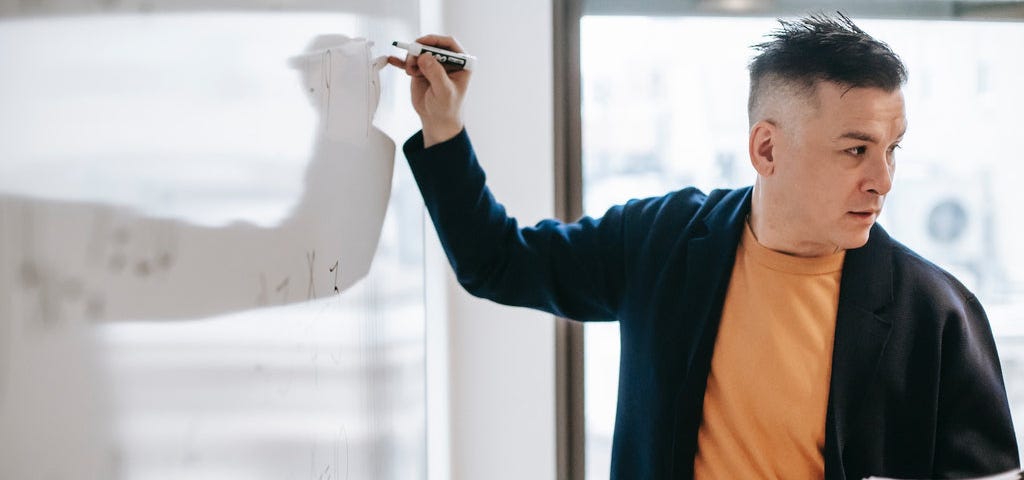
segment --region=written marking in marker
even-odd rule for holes
[[[338,260],[330,269],[329,271],[334,273],[334,289],[335,293],[340,293],[338,286],[338,274],[340,270],[339,266],[340,260]]]

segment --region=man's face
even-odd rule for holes
[[[889,92],[875,88],[849,88],[828,82],[820,82],[815,90],[816,100],[787,111],[779,121],[779,134],[772,152],[775,165],[773,174],[764,179],[774,218],[784,222],[784,234],[799,254],[817,255],[861,247],[867,242],[869,231],[881,210],[885,196],[891,188],[895,167],[895,151],[907,128],[903,96],[899,89]]]

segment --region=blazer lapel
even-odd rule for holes
[[[861,248],[847,251],[843,267],[834,341],[830,389],[826,419],[825,462],[825,477],[829,479],[845,479],[842,460],[845,444],[855,414],[866,387],[874,377],[891,330],[891,322],[874,313],[893,301],[892,282],[892,244],[886,232],[877,223],[872,229],[867,244]]]
[[[695,226],[691,237],[687,242],[685,289],[682,290],[681,315],[691,321],[681,322],[678,340],[689,344],[679,350],[689,355],[679,360],[686,366],[684,380],[677,388],[675,396],[675,434],[671,466],[672,478],[692,478],[693,459],[696,451],[697,434],[701,417],[704,392],[721,311],[745,217],[750,207],[750,187],[729,192]],[[678,462],[679,458],[690,460]]]
[[[695,324],[690,338],[692,342],[705,341],[709,326],[712,331],[711,340],[713,340],[733,265],[737,246],[743,230],[744,220],[750,209],[751,188],[730,191],[706,216],[688,243],[687,251],[686,288],[683,292],[683,303],[690,317],[698,320]],[[710,353],[711,344],[706,348],[688,349],[700,356]]]

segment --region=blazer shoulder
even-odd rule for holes
[[[688,224],[697,219],[702,219],[732,193],[737,190],[725,189],[717,189],[706,193],[695,187],[689,187],[673,191],[661,196],[631,200],[622,206],[624,216],[646,227],[667,222],[680,226]]]
[[[622,215],[626,231],[648,231],[653,228],[663,227],[676,224],[681,220],[692,217],[706,201],[708,195],[696,188],[690,187],[659,196],[629,200],[625,204],[612,208],[608,213],[619,211]]]

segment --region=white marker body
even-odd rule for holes
[[[473,70],[475,67],[476,57],[467,54],[459,53],[435,47],[423,45],[415,42],[407,43],[395,41],[393,45],[408,51],[410,55],[416,56],[425,52],[433,55],[438,62],[445,66],[448,71],[463,70]]]

